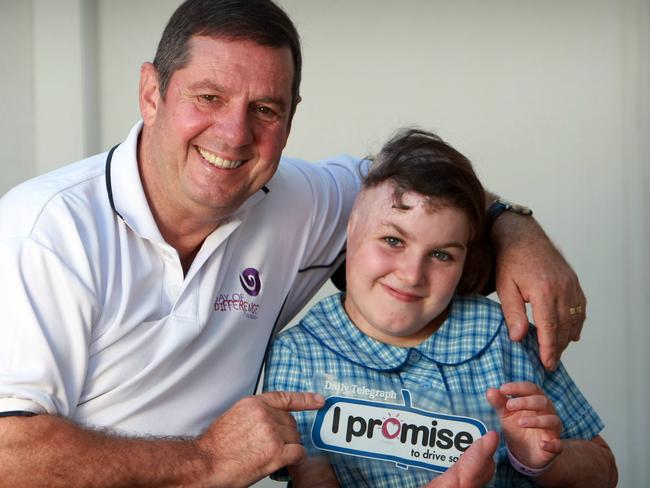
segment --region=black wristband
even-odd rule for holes
[[[485,230],[488,241],[490,241],[491,232],[495,221],[501,214],[507,211],[511,211],[520,215],[527,216],[532,216],[533,212],[531,209],[522,205],[512,203],[506,200],[497,197],[486,211]]]

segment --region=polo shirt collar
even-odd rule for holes
[[[147,201],[140,177],[137,160],[137,146],[139,135],[144,124],[140,120],[130,131],[125,141],[120,144],[114,151],[110,164],[110,176],[111,190],[114,206],[114,210],[130,228],[143,238],[160,242],[164,241],[155,222]]]
[[[372,369],[387,371],[399,369],[407,362],[410,350],[416,350],[429,359],[443,365],[451,365],[463,363],[480,354],[489,346],[496,336],[503,322],[499,306],[482,297],[454,297],[448,317],[438,330],[418,346],[410,348],[384,344],[362,333],[350,320],[343,307],[343,294],[336,294],[318,303],[302,321],[301,325],[327,348],[350,361]]]

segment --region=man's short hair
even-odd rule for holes
[[[189,42],[192,36],[204,36],[234,40],[249,40],[264,46],[277,48],[288,47],[292,52],[294,71],[292,89],[292,115],[297,104],[301,77],[302,60],[299,34],[287,14],[278,6],[270,0],[188,0],[181,4],[171,17],[161,37],[153,63],[157,71],[161,96],[165,98],[169,82],[174,72],[186,66],[189,61]]]
[[[414,192],[428,198],[428,202],[432,209],[447,207],[458,208],[466,214],[472,228],[463,272],[457,291],[462,294],[473,293],[481,291],[487,280],[490,270],[490,262],[486,237],[484,232],[485,212],[485,192],[468,159],[433,133],[413,128],[406,128],[399,131],[386,143],[376,157],[372,158],[373,162],[363,182],[364,188],[373,188],[385,182],[391,182],[395,187],[394,199],[396,208],[404,208],[401,197],[408,192]]]

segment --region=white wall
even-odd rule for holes
[[[488,188],[529,205],[578,272],[589,300],[589,316],[582,341],[571,346],[564,357],[570,372],[607,424],[604,434],[616,453],[623,488],[645,486],[650,478],[650,429],[645,412],[650,401],[648,349],[650,340],[645,321],[650,314],[650,264],[645,252],[650,244],[650,141],[649,102],[650,10],[647,0],[495,1],[363,0],[331,1],[282,0],[302,34],[305,60],[301,102],[286,153],[312,159],[346,151],[360,156],[376,150],[390,132],[401,125],[414,123],[436,131],[472,159]],[[0,1],[0,39],[5,47],[0,55],[11,76],[0,77],[0,193],[29,174],[102,148],[120,141],[137,117],[137,81],[140,62],[151,59],[162,28],[179,0]],[[57,5],[68,25],[67,44],[55,41],[57,31],[42,14]],[[55,137],[48,138],[36,129],[54,112],[60,111]],[[54,99],[36,96],[58,86]],[[50,26],[51,32],[42,29],[32,38],[34,25]]]
[[[34,125],[33,113],[34,109],[33,97],[34,69],[32,61],[32,7],[30,2],[0,0],[0,43],[3,47],[0,51],[0,66],[5,67],[5,71],[0,79],[0,194],[10,187],[33,175],[35,170],[33,139]]]

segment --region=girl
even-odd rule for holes
[[[279,335],[271,347],[264,390],[310,391],[318,374],[347,379],[361,385],[398,384],[402,387],[439,390],[450,398],[485,396],[500,418],[502,433],[494,482],[495,486],[615,486],[617,474],[613,454],[599,434],[604,425],[561,366],[551,374],[545,371],[538,358],[538,348],[533,328],[522,343],[511,343],[499,305],[478,294],[489,275],[487,245],[483,238],[485,193],[468,159],[431,133],[411,129],[400,132],[385,145],[368,172],[348,223],[347,268],[347,292],[324,299],[295,327]],[[433,472],[422,469],[396,469],[387,462],[362,459],[352,463],[341,454],[322,454],[332,465],[313,458],[299,466],[289,468],[295,486],[394,487],[419,487],[432,481]],[[296,412],[295,417],[305,446],[310,446],[311,417],[308,412]]]

